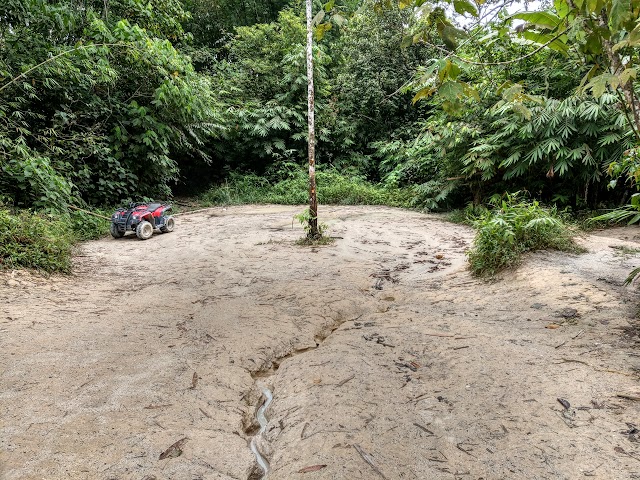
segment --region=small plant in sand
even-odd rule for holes
[[[325,223],[318,224],[318,233],[314,235],[311,228],[311,217],[309,208],[306,208],[304,211],[294,216],[294,219],[299,221],[299,222],[304,228],[306,235],[295,243],[301,245],[327,245],[333,243],[333,238],[325,234],[328,227]]]
[[[493,200],[493,208],[483,214],[473,223],[477,230],[472,249],[468,253],[471,270],[475,275],[490,276],[505,268],[516,265],[520,262],[522,254],[531,251],[546,249],[552,249],[577,253],[583,250],[573,240],[573,231],[562,219],[555,208],[545,208],[536,201],[522,200],[519,192],[512,194],[507,194],[502,198]]]

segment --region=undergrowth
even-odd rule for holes
[[[22,211],[15,214],[3,208],[0,212],[0,265],[5,268],[27,267],[51,272],[55,271],[68,272],[71,266],[71,248],[73,244],[73,234],[68,222],[56,219],[48,215],[35,213],[28,211]]]
[[[200,201],[205,205],[234,205],[254,203],[265,203],[295,205],[308,203],[308,175],[302,170],[291,174],[288,178],[272,181],[254,174],[232,174],[226,183],[212,187],[200,197]],[[403,207],[410,207],[414,193],[409,189],[388,188],[368,182],[359,177],[344,175],[334,170],[317,172],[316,179],[318,190],[318,203],[323,204],[356,205],[383,205]]]
[[[67,214],[42,213],[29,210],[14,210],[0,206],[0,268],[30,268],[48,272],[56,272],[69,273],[71,268],[72,247],[79,241],[100,238],[109,232],[109,221],[91,216],[82,212],[74,212]],[[109,211],[93,209],[97,213],[106,215]]]
[[[311,229],[311,218],[309,206],[302,212],[294,216],[294,219],[298,220],[305,231],[306,235],[300,239],[296,241],[296,244],[302,246],[319,246],[333,244],[334,239],[326,234],[328,227],[326,224],[322,223],[318,224],[316,235],[314,235]]]
[[[68,221],[76,239],[82,241],[96,239],[103,237],[109,233],[110,221],[105,219],[100,218],[78,211],[72,211],[68,217]],[[110,217],[114,209],[107,209],[91,208],[91,211],[102,216]]]
[[[546,249],[552,249],[573,252],[583,251],[573,240],[573,229],[567,225],[555,207],[545,208],[536,201],[520,200],[517,194],[507,195],[500,202],[495,202],[492,209],[482,214],[473,224],[477,230],[472,249],[468,253],[471,271],[477,276],[492,276],[500,270],[518,264],[525,252]]]

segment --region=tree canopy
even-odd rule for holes
[[[542,201],[577,208],[624,203],[635,191],[640,169],[637,150],[640,122],[636,83],[640,37],[640,2],[613,0],[559,0],[540,11],[524,11],[524,4],[456,0],[436,2],[400,0],[331,1],[314,3],[314,64],[318,167],[390,187],[410,189],[410,205],[433,209],[482,202],[507,191],[526,190]],[[58,209],[71,202],[108,206],[130,198],[166,198],[176,193],[203,189],[234,174],[257,174],[268,181],[288,179],[306,163],[306,90],[304,5],[301,1],[269,0],[230,2],[223,0],[8,0],[0,6],[0,201],[14,206]]]

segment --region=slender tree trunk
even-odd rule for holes
[[[310,216],[309,223],[309,237],[316,238],[319,236],[317,215],[317,197],[315,171],[315,123],[314,116],[315,104],[313,74],[313,60],[312,53],[313,43],[312,4],[312,0],[306,0],[307,41],[306,53],[308,86],[308,148],[309,170],[309,212]]]
[[[626,104],[626,110],[631,113],[633,119],[633,123],[632,127],[636,136],[640,136],[640,112],[638,106],[638,101],[635,94],[633,81],[631,79],[618,87],[622,90]],[[610,64],[610,72],[615,75],[618,75],[624,71],[625,67],[619,54],[613,50],[613,42],[609,39],[603,38],[602,42]],[[601,14],[600,26],[606,28],[607,18]]]

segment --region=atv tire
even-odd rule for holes
[[[166,218],[165,223],[160,229],[162,233],[168,233],[173,231],[175,227],[175,222],[172,216],[170,216]]]
[[[115,239],[122,238],[125,234],[125,232],[120,231],[117,226],[116,224],[112,223],[110,227],[110,232],[113,238],[117,238]]]
[[[151,223],[146,221],[142,221],[137,225],[136,230],[136,236],[142,240],[146,240],[150,238],[153,234],[154,229]]]

